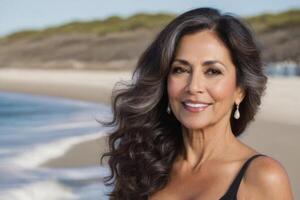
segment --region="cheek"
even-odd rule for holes
[[[211,97],[216,101],[223,101],[230,100],[234,99],[234,95],[236,86],[235,87],[235,82],[234,78],[227,78],[214,83],[209,86],[208,90],[210,94]]]
[[[177,96],[181,94],[180,93],[181,91],[184,86],[182,82],[183,81],[179,81],[175,78],[169,77],[167,83],[167,87],[168,95],[170,99],[173,98],[179,97]]]

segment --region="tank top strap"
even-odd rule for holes
[[[236,197],[240,183],[248,167],[252,160],[253,160],[257,157],[262,156],[266,156],[262,154],[256,154],[251,157],[245,162],[236,176],[234,180],[231,184],[229,188],[225,194],[220,200],[235,200],[236,198]]]

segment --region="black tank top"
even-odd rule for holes
[[[251,157],[245,162],[240,170],[234,180],[231,184],[229,188],[225,194],[224,194],[220,200],[237,200],[237,194],[240,183],[245,173],[247,168],[252,160],[259,156],[266,156],[262,154],[257,154]]]

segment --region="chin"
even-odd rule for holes
[[[209,124],[208,122],[200,121],[202,122],[198,121],[194,121],[192,120],[190,121],[184,121],[181,123],[185,128],[190,129],[196,130],[197,129],[202,129],[208,126]]]

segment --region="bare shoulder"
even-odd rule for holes
[[[251,193],[251,199],[272,199],[274,200],[279,199],[283,199],[288,200],[293,199],[292,194],[291,188],[289,180],[287,173],[282,164],[278,161],[270,157],[266,156],[259,156],[251,162],[248,168],[244,177],[244,183],[247,193],[247,197]]]

